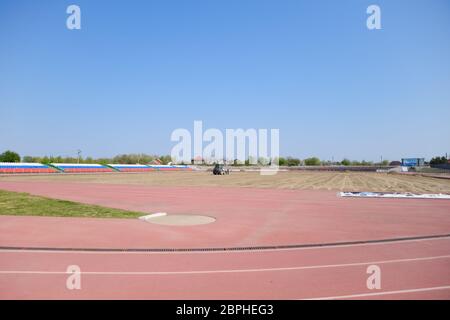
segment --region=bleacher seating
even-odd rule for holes
[[[59,172],[55,169],[46,165],[38,163],[7,163],[3,162],[1,163],[0,164],[0,173],[56,173]]]
[[[64,172],[67,173],[91,173],[110,172],[114,172],[114,170],[109,167],[99,164],[72,164],[56,163],[52,163],[52,165],[58,168]]]
[[[157,169],[155,170],[164,171],[178,171],[187,170],[191,170],[191,168],[189,166],[185,165],[150,165],[150,167]]]
[[[106,165],[96,164],[82,164],[60,163],[53,163],[49,165],[46,165],[38,163],[0,163],[0,174],[21,173],[56,173],[60,172],[65,173],[91,173],[114,172],[141,172],[164,171],[173,171],[192,170],[192,168],[186,165],[142,165],[138,164],[134,165],[122,164],[110,164]]]
[[[158,170],[150,166],[137,164],[109,164],[109,166],[110,166],[117,170],[121,172],[145,172]]]

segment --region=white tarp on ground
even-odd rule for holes
[[[351,197],[374,198],[401,198],[424,199],[446,199],[450,200],[450,195],[444,194],[424,194],[402,193],[397,193],[377,192],[339,192],[338,195],[342,197]]]

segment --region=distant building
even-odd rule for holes
[[[193,159],[192,164],[195,164],[200,165],[204,164],[204,158],[203,160],[202,156],[197,156]]]
[[[402,162],[398,161],[392,161],[388,164],[391,166],[401,166],[402,164]]]
[[[162,163],[160,159],[155,159],[151,161],[150,164],[153,165],[161,165]]]
[[[424,158],[402,158],[401,166],[412,167],[417,167],[424,166],[425,163]]]

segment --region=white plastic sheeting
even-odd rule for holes
[[[450,200],[450,195],[446,194],[423,194],[403,193],[399,193],[377,192],[339,192],[338,195],[342,197],[349,197],[372,198],[401,198],[424,199],[445,199]]]

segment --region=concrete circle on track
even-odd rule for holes
[[[174,226],[186,226],[203,225],[212,223],[217,220],[213,217],[201,215],[179,214],[172,214],[168,215],[156,217],[146,220],[146,221],[150,223],[163,225]]]

